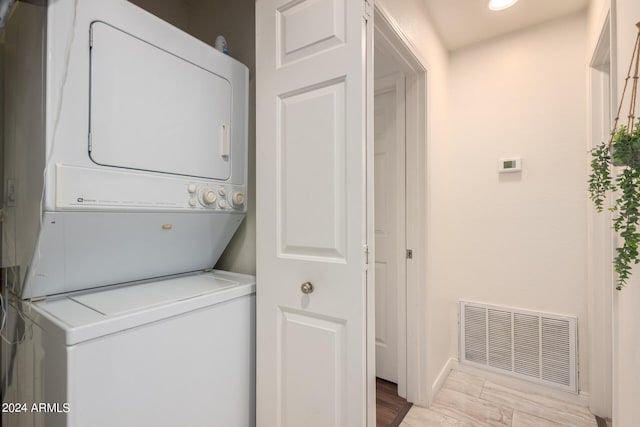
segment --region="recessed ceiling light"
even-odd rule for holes
[[[488,7],[492,10],[497,11],[505,9],[514,5],[518,0],[491,0]]]

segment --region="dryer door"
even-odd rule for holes
[[[94,22],[91,26],[91,81],[89,155],[94,162],[102,165],[197,177],[225,180],[230,177],[230,137],[233,130],[231,120],[231,85],[229,81],[211,71],[183,59],[175,53],[169,52],[103,22]]]

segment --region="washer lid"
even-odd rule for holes
[[[208,275],[196,275],[161,281],[157,281],[84,294],[70,297],[70,299],[107,316],[113,316],[188,299],[237,285],[237,282]]]
[[[67,345],[72,345],[141,326],[202,309],[214,309],[219,304],[227,304],[255,294],[255,277],[242,274],[214,270],[209,272],[200,273],[144,283],[74,295],[62,296],[33,303],[28,309],[29,316],[51,334],[57,336]]]

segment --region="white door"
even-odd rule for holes
[[[257,426],[262,427],[278,426],[301,427],[351,427],[375,425],[373,350],[373,268],[369,269],[367,245],[373,245],[371,181],[373,151],[370,104],[373,100],[370,7],[364,0],[256,0],[257,222]]]
[[[375,274],[376,302],[375,306],[376,340],[376,376],[397,384],[399,380],[399,357],[400,315],[405,313],[404,302],[400,297],[400,287],[405,285],[405,196],[404,167],[405,158],[404,139],[404,76],[396,75],[375,80],[375,111],[374,121],[375,157],[375,245],[376,249],[375,264]]]

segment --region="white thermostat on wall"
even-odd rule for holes
[[[522,169],[522,158],[509,158],[507,159],[501,159],[499,162],[499,173],[507,173],[520,172]]]

